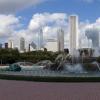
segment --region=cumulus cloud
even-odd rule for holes
[[[99,28],[100,24],[100,18],[96,19],[97,20],[93,23],[88,22],[90,21],[82,22],[80,24],[80,40],[84,40],[84,37],[86,39],[85,44],[85,46],[89,47],[87,46],[90,45],[94,47],[95,49],[95,47],[99,47],[100,43],[99,42],[100,38],[99,40],[100,36],[100,26]],[[88,44],[88,43],[87,39],[93,42],[89,42],[92,44]]]
[[[92,40],[92,43],[94,48],[99,47],[99,42],[100,38],[99,35],[100,37],[99,33],[100,35],[100,30],[99,30],[96,28],[91,28],[87,29],[85,33],[87,37],[87,38]]]
[[[49,14],[51,13],[46,13],[40,14],[38,13],[34,15],[33,16],[29,24],[29,27],[27,27],[31,30],[37,30],[39,28],[43,27],[47,25],[54,26],[60,26],[58,25],[62,26],[65,26],[66,25],[65,20],[67,19],[67,15],[63,13],[57,13]]]
[[[36,43],[38,43],[38,35],[41,29],[42,29],[44,38],[44,42],[46,42],[47,39],[56,39],[57,34],[57,30],[60,28],[62,28],[65,32],[66,34],[67,32],[67,24],[68,26],[67,19],[67,14],[61,13],[36,13],[38,14],[34,14],[32,18],[30,20],[29,24],[28,24],[26,29],[23,29],[17,30],[13,27],[16,26],[20,26],[21,22],[20,24],[20,18],[14,17],[16,16],[10,15],[9,15],[5,17],[9,19],[8,16],[12,16],[15,18],[11,18],[10,17],[11,21],[9,21],[4,25],[5,29],[3,30],[7,30],[8,31],[6,32],[2,32],[2,37],[5,37],[5,35],[10,36],[5,38],[7,39],[5,40],[8,40],[10,38],[11,40],[11,37],[13,41],[14,39],[14,44],[15,46],[19,46],[19,41],[20,37],[24,37],[26,41],[26,44],[31,43],[33,40]],[[7,29],[9,28],[7,27],[10,27],[9,32]],[[2,25],[3,27],[3,22]],[[11,22],[12,20],[12,24]],[[11,28],[11,32],[10,30]]]
[[[0,0],[0,12],[3,13],[9,13],[14,12],[20,9],[26,8],[27,7],[36,5],[46,0]]]
[[[40,13],[42,14],[36,13],[38,14],[33,15],[32,20],[31,18],[28,28],[28,30],[32,31],[29,33],[34,33],[34,35],[38,33],[36,32],[40,32],[39,31],[42,27],[44,37],[45,39],[52,38],[56,38],[57,32],[57,30],[60,28],[64,28],[62,29],[67,30],[67,23],[68,25],[67,20],[67,14],[63,13]]]
[[[19,22],[20,17],[18,17],[18,18],[13,15],[0,15],[0,39],[3,40],[9,38],[7,37],[11,37],[15,30],[20,24],[20,20]]]

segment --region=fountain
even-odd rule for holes
[[[93,57],[94,56],[95,57],[99,57],[100,55],[99,48],[95,48],[94,51]]]
[[[82,66],[81,64],[77,64],[73,65],[69,64],[70,65],[66,64],[65,65],[64,70],[69,72],[70,73],[81,73],[85,72],[85,71]]]
[[[74,55],[72,56],[68,54],[64,53],[59,54],[55,60],[55,62],[51,64],[49,64],[49,68],[47,67],[45,67],[46,69],[60,71],[58,70],[63,71],[65,71],[71,73],[83,73],[96,72],[100,71],[100,67],[98,62],[94,61],[96,62],[92,62],[86,63],[84,61],[85,56],[83,57],[82,55],[80,58],[78,51],[75,51]],[[91,59],[90,57],[89,59]]]
[[[95,64],[100,72],[100,66],[96,61],[91,64]]]
[[[86,58],[89,58],[85,56],[84,56],[85,54],[81,56],[81,58],[79,52],[77,50],[73,53],[75,54],[72,56],[69,54],[65,52],[62,53],[57,56],[54,62],[52,62],[49,60],[44,60],[32,65],[31,70],[33,67],[33,70],[37,68],[40,70],[43,69],[41,70],[45,70],[45,69],[49,71],[54,71],[58,72],[60,71],[64,71],[68,73],[83,73],[96,72],[100,72],[100,67],[98,62],[94,61],[88,62]],[[91,59],[90,57],[89,59]],[[86,63],[85,61],[86,59]]]

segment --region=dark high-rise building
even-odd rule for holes
[[[2,48],[2,44],[0,42],[0,50]]]
[[[28,50],[30,53],[30,45],[31,47],[30,43],[29,46]]]
[[[8,49],[8,43],[5,43],[5,49]]]

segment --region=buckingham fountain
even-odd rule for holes
[[[84,50],[79,50],[75,51],[75,54],[73,56],[71,55],[67,52],[66,51],[59,54],[56,58],[54,62],[52,62],[49,60],[44,60],[37,63],[36,64],[28,63],[27,64],[31,66],[29,66],[24,67],[26,66],[25,62],[21,62],[15,63],[9,66],[9,68],[7,68],[7,73],[10,74],[26,75],[28,76],[32,75],[33,76],[47,76],[58,77],[56,76],[61,77],[82,77],[80,76],[85,77],[99,77],[100,75],[100,65],[97,59],[98,57],[96,56],[99,56],[99,52],[97,51],[96,51],[89,49],[82,49]],[[5,71],[4,73],[6,73]]]
[[[74,55],[72,57],[71,55],[66,53],[67,52],[64,52],[58,55],[54,62],[55,63],[49,62],[46,63],[45,61],[45,65],[44,69],[46,69],[56,71],[65,71],[71,73],[83,73],[96,72],[100,72],[100,65],[96,60],[96,58],[99,52],[95,51],[93,51],[93,55],[92,53],[93,57],[91,57],[91,53],[92,51],[90,50],[87,50],[81,51],[76,50]],[[88,55],[87,52],[87,51],[88,51]]]

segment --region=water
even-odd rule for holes
[[[100,55],[99,48],[95,48],[94,51],[93,57],[94,56],[95,57],[99,57]]]
[[[82,66],[81,64],[75,64],[73,65],[69,64],[65,64],[64,70],[72,73],[85,73],[86,72]]]
[[[84,77],[91,76],[100,76],[100,67],[98,62],[97,62],[88,63],[92,65],[90,66],[83,66],[83,63],[79,63],[79,60],[77,60],[79,57],[79,53],[76,58],[77,62],[75,63],[70,63],[69,59],[67,62],[67,60],[68,58],[66,57],[70,57],[64,54],[60,55],[59,55],[56,59],[54,64],[56,65],[55,63],[57,63],[58,66],[53,66],[56,67],[56,70],[51,70],[51,67],[53,64],[52,62],[48,60],[42,61],[38,63],[31,66],[28,66],[20,65],[22,69],[20,72],[2,71],[4,72],[1,71],[0,73],[10,74],[19,75],[39,76],[56,76],[63,77],[61,76],[66,77],[66,76],[68,77],[72,76],[81,77],[79,76],[83,77],[86,76]],[[85,69],[85,67],[89,67],[87,68],[91,67],[90,69],[93,67],[95,67],[99,70],[93,71],[89,70],[91,71]],[[59,68],[61,67],[63,67],[60,71]]]
[[[91,63],[94,64],[97,66],[97,67],[100,72],[100,67],[98,63],[96,62]]]
[[[84,70],[81,66],[80,68],[80,64],[75,64],[77,65],[71,66],[69,65],[65,67],[65,69],[61,71],[54,71],[46,69],[44,69],[41,67],[39,65],[37,69],[36,66],[32,66],[30,69],[30,66],[25,67],[25,65],[20,72],[6,71],[1,71],[0,74],[14,75],[18,75],[31,76],[42,76],[57,77],[100,77],[100,72],[86,72],[82,70]]]

